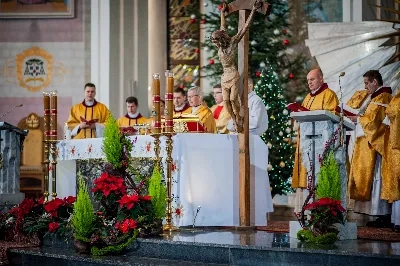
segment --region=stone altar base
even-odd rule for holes
[[[357,223],[351,222],[347,222],[345,225],[337,224],[337,227],[339,231],[338,238],[338,240],[356,240],[357,238]],[[297,240],[297,232],[301,230],[302,229],[298,221],[290,221],[289,224],[289,237],[292,238],[296,238]]]
[[[158,237],[145,239],[138,239],[131,248],[124,253],[114,256],[96,257],[76,254],[71,245],[45,238],[45,247],[39,248],[28,248],[10,249],[10,255],[11,265],[39,265],[43,266],[86,265],[94,266],[117,265],[244,265],[248,266],[265,265],[305,265],[309,266],[332,265],[349,265],[353,266],[378,265],[400,265],[400,243],[391,243],[379,241],[359,240],[338,241],[333,245],[314,245],[300,242],[296,239],[292,238],[286,233],[273,233],[261,231],[236,231],[227,229],[205,228],[195,228],[194,231],[187,229]]]

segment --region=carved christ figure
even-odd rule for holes
[[[257,9],[261,8],[263,4],[263,0],[255,0],[252,10],[243,28],[239,30],[235,36],[231,37],[226,33],[225,13],[224,13],[227,7],[225,3],[222,3],[221,16],[221,28],[212,33],[211,40],[217,46],[219,59],[223,67],[223,73],[221,77],[221,84],[224,103],[235,124],[236,132],[242,133],[243,129],[244,114],[242,109],[242,114],[240,114],[242,104],[239,95],[239,82],[240,76],[235,64],[235,52],[238,44],[249,28],[252,22]],[[247,95],[243,96],[247,98]]]

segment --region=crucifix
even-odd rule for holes
[[[221,25],[220,30],[213,32],[211,39],[218,49],[218,55],[223,68],[223,74],[221,78],[221,84],[224,102],[227,110],[234,122],[236,131],[239,133],[239,202],[240,226],[250,226],[250,165],[249,142],[249,123],[248,100],[248,59],[249,37],[248,29],[250,28],[254,17],[257,10],[265,15],[269,15],[271,9],[271,5],[261,0],[237,0],[227,5],[223,1],[221,11]],[[235,36],[231,37],[226,33],[225,15],[229,15],[239,10],[239,19],[238,32]],[[235,52],[237,47],[238,49],[238,69],[236,69],[235,60]]]

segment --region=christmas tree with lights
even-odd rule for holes
[[[262,71],[256,73],[258,80],[254,86],[254,90],[258,96],[262,99],[269,115],[269,125],[268,129],[261,137],[267,145],[269,149],[269,158],[268,171],[269,179],[272,190],[272,195],[279,194],[285,194],[291,190],[291,184],[290,179],[292,175],[293,167],[294,146],[291,143],[291,139],[293,135],[292,131],[291,120],[289,112],[286,108],[287,103],[284,99],[282,89],[276,73],[271,66],[267,65]]]

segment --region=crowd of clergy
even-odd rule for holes
[[[356,92],[347,104],[352,109],[359,110],[358,115],[348,117],[356,124],[356,139],[348,173],[348,189],[351,199],[355,200],[354,207],[354,212],[379,217],[371,226],[391,226],[395,232],[400,232],[400,91],[394,96],[390,87],[385,87],[380,73],[376,70],[370,70],[360,77],[364,82],[365,89]],[[209,109],[203,99],[201,87],[191,87],[187,92],[181,88],[175,88],[174,93],[174,119],[187,115],[197,116],[207,133],[229,134],[234,131],[234,123],[224,105],[221,84],[213,87],[213,94],[216,104]],[[103,104],[95,100],[96,88],[94,84],[89,83],[84,86],[84,93],[85,99],[80,103],[72,107],[67,123],[73,139],[94,138],[96,134],[104,125],[109,114],[108,108]],[[307,81],[310,91],[304,99],[302,106],[310,110],[328,110],[336,115],[339,101],[337,96],[324,81],[322,72],[318,68],[308,72]],[[262,135],[268,128],[268,116],[263,100],[253,92],[253,80],[249,78],[249,92],[248,96],[249,116],[249,130],[251,134]],[[298,130],[297,147],[292,178],[292,186],[296,191],[296,209],[304,202],[304,190],[307,186],[307,171],[302,162]],[[140,124],[151,124],[152,119],[145,117],[138,112],[138,99],[134,97],[127,97],[126,102],[127,114],[117,120],[118,127],[127,127]],[[166,104],[162,100],[161,107],[162,116]]]

